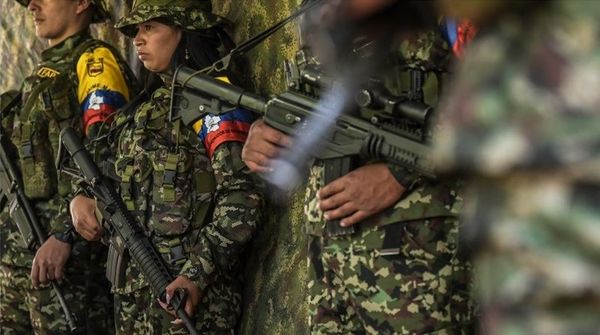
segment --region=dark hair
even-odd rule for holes
[[[233,42],[229,36],[221,26],[217,26],[201,31],[191,31],[183,30],[181,39],[171,59],[171,65],[173,69],[181,65],[194,69],[199,70],[209,66],[223,57],[235,46]]]

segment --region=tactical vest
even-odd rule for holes
[[[49,199],[57,193],[62,196],[67,195],[71,188],[70,182],[57,173],[56,160],[59,147],[59,138],[60,130],[66,126],[73,126],[76,130],[82,127],[80,106],[77,97],[78,80],[76,67],[78,61],[84,52],[100,47],[104,47],[110,50],[120,63],[119,54],[114,48],[107,44],[92,38],[85,34],[74,37],[82,40],[72,51],[56,62],[49,61],[41,63],[34,74],[26,79],[22,88],[23,105],[20,114],[16,117],[12,139],[18,150],[21,169],[23,177],[25,194],[31,199]],[[135,83],[135,78],[126,65],[121,67],[128,83]]]
[[[114,170],[121,180],[120,193],[128,208],[144,226],[147,233],[173,271],[178,271],[187,258],[187,252],[197,237],[200,229],[212,215],[213,199],[216,184],[210,160],[201,141],[191,128],[187,127],[179,120],[173,122],[169,121],[170,90],[163,86],[155,91],[149,101],[140,105],[133,116],[120,115],[116,117],[113,129],[122,129],[117,136],[117,158]],[[140,282],[130,275],[127,282]],[[139,283],[132,285],[142,287]]]

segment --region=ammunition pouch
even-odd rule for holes
[[[56,170],[54,153],[58,153],[59,146],[58,142],[61,124],[73,117],[73,110],[78,110],[76,97],[70,77],[67,73],[63,73],[53,78],[49,78],[37,84],[24,105],[22,115],[19,136],[17,142],[22,170],[25,194],[31,199],[48,199],[58,192],[62,195],[69,194],[71,184],[65,181],[59,184]],[[40,109],[42,113],[35,112]]]
[[[21,125],[21,139],[18,146],[21,169],[23,176],[24,191],[29,199],[50,199],[57,191],[57,178],[53,160],[52,149],[47,137],[47,122],[37,122],[33,123],[29,120]]]

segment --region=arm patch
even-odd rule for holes
[[[110,115],[117,109],[123,106],[129,99],[129,91],[120,67],[113,53],[107,47],[98,47],[81,55],[77,64],[77,72],[79,83],[77,94],[83,118],[84,131],[86,131],[90,125],[107,120]]]
[[[198,134],[205,147],[211,159],[217,147],[223,143],[231,141],[244,142],[247,138],[250,126],[254,119],[254,115],[249,111],[242,109],[238,109],[219,115],[207,115],[193,125],[194,129]]]

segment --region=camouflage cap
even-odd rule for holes
[[[110,19],[110,15],[107,9],[108,8],[104,3],[105,0],[90,0],[93,7],[93,12],[92,19],[91,23],[100,23]],[[26,7],[29,5],[30,0],[16,0],[17,2]]]
[[[135,25],[139,24],[152,19],[163,18],[184,30],[196,31],[210,28],[224,21],[221,17],[212,13],[212,5],[210,0],[134,0],[131,12],[119,20],[115,26],[124,34],[131,37],[135,36],[136,31]]]

